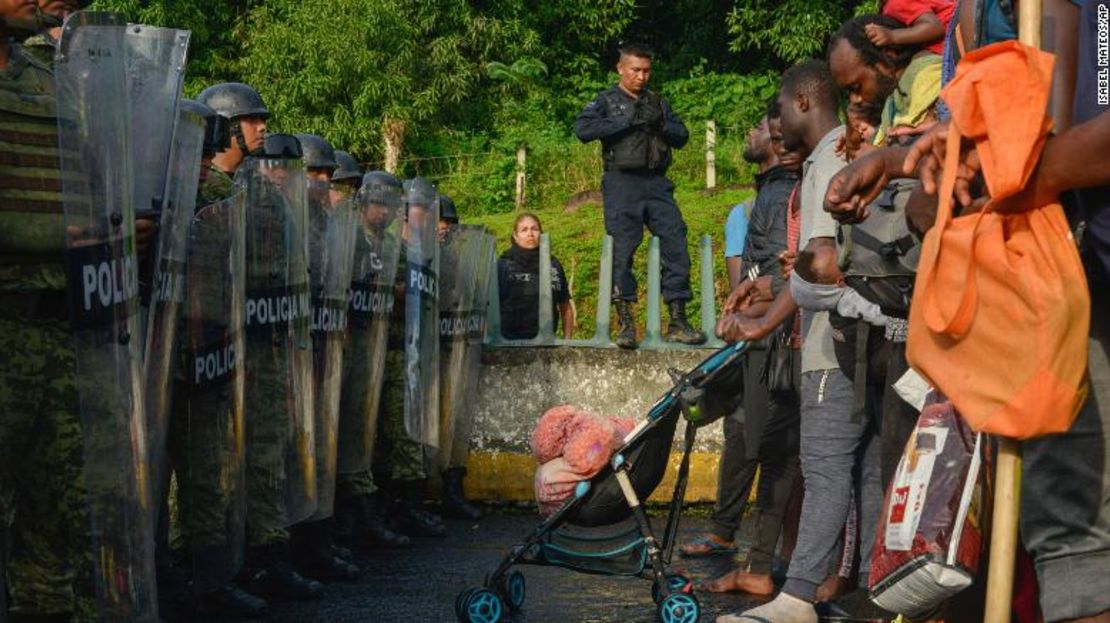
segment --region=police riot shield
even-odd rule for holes
[[[483,229],[476,227],[451,225],[441,234],[440,247],[439,299],[440,375],[439,434],[439,463],[445,468],[451,452],[452,440],[456,432],[455,419],[466,406],[462,403],[463,391],[470,377],[475,376],[478,370],[470,370],[467,344],[474,307],[479,265],[483,258],[484,244]]]
[[[357,225],[350,187],[309,180],[309,262],[313,309],[312,325],[314,398],[314,436],[315,444],[317,508],[311,520],[325,520],[333,514],[336,479],[340,398],[343,369],[344,344],[348,325],[348,291],[350,287],[355,236]]]
[[[81,418],[84,449],[84,479],[91,523],[91,567],[101,619],[117,621],[158,620],[152,521],[153,517],[141,383],[136,242],[130,165],[124,22],[115,14],[78,12],[67,18],[60,38],[55,72],[59,134],[63,191],[68,298],[75,341],[75,386]]]
[[[464,225],[464,229],[479,229],[480,246],[474,272],[474,288],[467,326],[466,353],[462,367],[466,375],[461,383],[462,387],[455,397],[456,410],[451,414],[454,431],[450,448],[441,450],[443,468],[466,467],[474,412],[478,399],[478,387],[480,375],[482,346],[485,338],[489,293],[492,279],[496,279],[496,237],[484,227]]]
[[[176,334],[185,298],[184,280],[186,266],[187,236],[197,194],[206,120],[196,113],[180,110],[174,134],[166,190],[165,208],[162,215],[152,291],[146,325],[143,364],[143,379],[153,497],[157,508],[161,507],[169,476],[164,459],[166,436],[175,385],[171,379],[177,345]]]
[[[404,423],[406,432],[413,440],[432,447],[438,446],[439,400],[438,375],[439,369],[438,294],[439,248],[437,237],[438,217],[438,194],[430,183],[419,177],[404,183],[404,198],[406,214],[405,245],[406,264],[405,289],[405,318]]]
[[[179,238],[175,241],[179,250],[185,228],[174,228],[166,219],[173,220],[173,215],[164,213],[165,189],[169,175],[171,153],[189,38],[188,31],[130,23],[126,29],[126,71],[130,127],[133,200],[137,217],[152,220],[158,225],[177,231]],[[141,327],[145,336],[162,243],[165,236],[157,235],[148,258],[140,264]]]
[[[360,474],[371,469],[385,368],[385,357],[395,296],[394,286],[402,242],[401,233],[403,219],[399,217],[401,201],[400,188],[369,180],[360,190],[356,198],[358,228],[355,239],[349,306],[349,332],[345,353],[339,428],[338,474]]]
[[[311,346],[308,331],[311,313],[307,276],[307,239],[305,235],[305,176],[302,160],[255,157],[246,159],[236,173],[237,182],[246,189],[246,244],[245,354],[248,514],[252,528],[263,531],[284,528],[309,517],[315,508],[315,485],[312,432]]]
[[[196,214],[188,227],[183,304],[180,316],[178,364],[174,368],[174,387],[169,446],[176,477],[176,514],[179,537],[174,547],[188,564],[195,593],[208,593],[226,585],[240,569],[243,555],[246,499],[245,478],[245,409],[244,330],[246,270],[244,265],[245,193],[240,192],[230,198],[204,206]]]

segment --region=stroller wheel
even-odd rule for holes
[[[467,590],[459,614],[460,623],[499,623],[502,619],[504,612],[503,602],[496,592],[485,588],[475,588]]]
[[[700,616],[700,606],[693,594],[685,593],[673,593],[663,598],[658,607],[658,615],[660,623],[696,623]]]
[[[456,598],[455,603],[455,611],[457,619],[465,623],[469,620],[465,616],[465,606],[470,596],[478,588],[474,587],[471,587],[459,593]]]
[[[522,573],[518,571],[513,571],[502,579],[500,589],[501,594],[504,598],[510,610],[515,612],[522,608],[526,597],[526,588],[525,579]]]
[[[671,593],[687,593],[692,592],[693,584],[688,578],[680,574],[666,574],[666,581]],[[652,597],[654,602],[658,604],[660,602],[661,596],[658,586],[654,583],[652,585]]]

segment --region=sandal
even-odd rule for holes
[[[706,534],[679,548],[679,555],[685,558],[689,558],[716,555],[731,555],[737,553],[737,549],[733,542],[722,543],[714,535]]]

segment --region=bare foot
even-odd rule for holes
[[[699,590],[709,592],[719,593],[730,592],[739,592],[761,596],[768,596],[774,594],[774,585],[770,574],[755,574],[736,569],[708,582],[703,583],[699,586]]]
[[[831,575],[818,587],[816,595],[816,603],[822,603],[834,601],[846,594],[851,590],[848,579],[842,577],[838,575]]]

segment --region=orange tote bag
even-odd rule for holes
[[[1021,439],[1062,432],[1070,427],[1087,396],[1087,350],[1090,315],[1089,292],[1077,248],[1060,204],[1033,206],[1021,213],[999,214],[988,204],[978,213],[953,218],[952,198],[962,137],[974,141],[992,202],[1012,195],[1023,189],[1037,162],[1051,124],[1045,116],[1054,57],[1036,49],[1011,41],[984,47],[965,56],[943,95],[952,112],[936,222],[924,239],[909,321],[907,352],[908,362],[951,400],[975,430]]]

